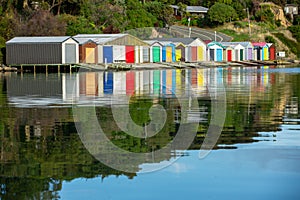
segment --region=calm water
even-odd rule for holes
[[[168,70],[114,72],[83,72],[71,74],[0,74],[0,183],[1,199],[184,199],[300,199],[300,113],[298,109],[300,100],[300,67],[281,67],[231,68]],[[212,151],[204,158],[199,159],[199,151],[203,142],[207,137],[207,131],[214,122],[213,117],[220,118],[225,112],[221,135],[217,139]],[[122,149],[122,153],[107,148],[110,144]],[[101,127],[104,136],[97,135]],[[108,138],[108,144],[102,142]],[[212,129],[215,135],[217,129]],[[173,144],[178,139],[178,145]]]

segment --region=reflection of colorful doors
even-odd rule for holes
[[[181,49],[176,49],[176,61],[180,61],[181,57]]]
[[[96,73],[94,72],[90,72],[92,73],[86,73],[86,95],[98,96],[96,95],[98,95],[97,84],[98,83]]]
[[[103,86],[104,90],[104,94],[112,94],[113,92],[113,72],[106,72],[104,73]]]
[[[135,72],[131,71],[133,72],[127,72],[126,75],[126,94],[128,95],[132,95],[134,93],[135,87]]]
[[[95,63],[95,48],[87,48],[85,49],[86,51],[86,63]]]
[[[153,90],[154,94],[160,94],[160,71],[156,70],[154,71],[153,72]]]

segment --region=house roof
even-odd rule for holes
[[[16,37],[6,42],[6,44],[15,43],[62,43],[72,37],[69,36],[36,36],[32,37]]]
[[[199,6],[187,6],[186,8],[186,12],[193,13],[207,13],[209,9],[205,7]],[[171,7],[175,9],[179,9],[179,6],[175,5],[171,5]]]

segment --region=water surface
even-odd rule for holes
[[[300,98],[300,70],[296,67],[261,67],[257,68],[236,67],[230,68],[167,70],[112,72],[84,72],[69,74],[21,74],[9,73],[0,75],[0,146],[1,158],[0,162],[1,198],[6,199],[147,199],[181,199],[185,198],[210,199],[299,199],[300,179],[300,115],[298,110]],[[150,153],[146,162],[128,161],[133,172],[119,171],[98,161],[85,147],[77,131],[74,116],[74,105],[94,108],[100,125],[112,143],[127,151],[137,153]],[[166,117],[164,127],[152,126],[159,131],[155,136],[138,138],[130,135],[120,129],[114,119],[112,107],[122,109],[128,105],[132,120],[139,126],[144,126],[150,123],[149,109],[154,106],[159,106],[165,110]],[[202,159],[198,159],[199,152],[211,120],[212,104],[218,97],[220,87],[226,88],[226,116],[222,133],[210,154]],[[159,156],[151,153],[160,150],[174,140],[181,124],[192,124],[197,120],[196,134],[187,150],[172,147]],[[164,168],[150,173],[142,173],[149,167],[173,163]],[[196,99],[200,109],[195,113],[190,110],[190,98]],[[110,158],[114,161],[125,160],[121,156]],[[127,124],[127,118],[120,119],[122,123]],[[162,115],[154,115],[158,120]]]

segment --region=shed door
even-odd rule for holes
[[[65,47],[65,63],[76,63],[76,45],[74,44],[66,44]]]
[[[176,49],[176,61],[180,61],[181,59],[181,49]]]
[[[240,49],[240,61],[244,60],[244,59],[243,56],[244,58],[244,53],[243,49]]]
[[[153,62],[160,62],[160,47],[156,46],[153,46],[152,50],[153,56]]]
[[[95,48],[87,48],[85,49],[86,51],[86,63],[95,63]]]
[[[237,48],[235,51],[235,60],[238,61],[239,61],[239,50]]]
[[[222,61],[223,60],[222,57],[222,49],[217,49],[217,61]]]
[[[126,63],[134,63],[135,59],[134,54],[135,56],[135,47],[133,46],[126,46]]]
[[[172,62],[172,47],[166,47],[166,62]]]
[[[103,63],[113,63],[113,50],[112,46],[103,46]]]
[[[261,60],[261,49],[257,49],[257,60]]]
[[[274,47],[270,47],[269,50],[269,59],[271,60],[275,60],[275,48]]]
[[[248,48],[248,58],[246,59],[251,60],[253,59],[253,57],[252,53],[253,55],[252,48]]]
[[[199,46],[198,47],[197,51],[198,55],[198,60],[200,61],[204,61],[204,52],[203,47]]]
[[[232,50],[228,50],[227,53],[227,61],[232,61]]]
[[[149,62],[149,48],[147,47],[143,47],[143,61],[145,62]]]
[[[191,48],[192,52],[192,56],[191,57],[193,62],[197,61],[197,47],[196,46],[192,46]]]
[[[162,62],[166,62],[166,47],[162,47]]]
[[[215,50],[214,49],[209,49],[210,61],[214,61],[216,59],[214,58]]]
[[[263,48],[264,53],[263,54],[264,56],[264,60],[268,60],[269,58],[268,52],[268,48],[266,46],[265,48]]]

